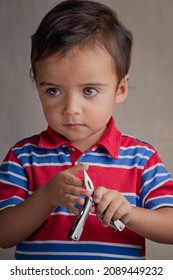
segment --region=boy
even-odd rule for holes
[[[32,45],[31,60],[33,77],[37,86],[44,113],[48,124],[48,129],[40,134],[23,140],[16,144],[9,152],[1,166],[0,173],[0,229],[0,246],[5,248],[17,245],[16,252],[16,259],[145,259],[145,238],[158,242],[173,244],[173,238],[173,183],[170,175],[166,170],[155,149],[150,145],[128,136],[122,134],[116,128],[112,117],[112,112],[116,104],[122,103],[127,98],[132,39],[132,35],[119,21],[115,13],[102,4],[90,1],[67,1],[62,2],[46,15],[36,32],[32,37]],[[94,204],[85,225],[80,241],[75,242],[67,239],[68,233],[78,212],[78,205],[83,205],[85,196],[90,196],[89,192],[83,188],[83,173],[86,169],[94,184],[95,188],[93,197]],[[120,219],[126,226],[122,232],[114,232],[109,225],[111,219],[115,220]],[[103,214],[103,222],[96,218]]]

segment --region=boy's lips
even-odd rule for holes
[[[84,126],[84,124],[78,123],[68,123],[63,126],[65,126],[69,128],[79,128],[83,126]]]

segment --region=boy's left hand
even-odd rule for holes
[[[91,212],[97,215],[98,216],[103,215],[103,217],[102,221],[104,226],[109,226],[111,220],[115,221],[119,219],[120,220],[125,224],[127,224],[131,218],[132,212],[132,207],[131,205],[123,195],[119,192],[115,190],[104,188],[106,187],[98,187],[94,192],[93,198],[94,200],[95,206],[93,206]]]

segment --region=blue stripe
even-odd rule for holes
[[[28,191],[28,181],[25,180],[17,177],[16,178],[15,174],[4,174],[0,173],[0,180],[1,182],[5,182],[6,184],[10,184],[23,189],[26,191]]]
[[[7,171],[15,173],[21,176],[26,177],[26,174],[23,168],[18,164],[14,162],[14,163],[10,161],[11,162],[5,162],[7,161],[3,162],[1,166],[0,167],[0,173],[1,171],[4,172],[9,172]]]
[[[151,179],[156,175],[154,174],[168,174],[167,170],[166,169],[163,165],[164,164],[156,164],[156,165],[151,168],[153,169],[149,169],[145,171],[141,179],[141,186],[142,188],[143,184]]]
[[[27,252],[28,256],[26,257],[30,258],[30,256],[34,256],[34,252],[35,253],[37,254],[37,258],[44,257],[44,256],[43,252],[47,252],[45,257],[46,259],[51,258],[60,259],[64,258],[68,259],[70,258],[74,259],[75,257],[79,259],[81,259],[82,256],[80,254],[82,252],[83,255],[87,254],[86,258],[91,259],[89,258],[94,257],[95,259],[104,258],[102,259],[108,258],[113,259],[120,255],[124,257],[122,258],[128,259],[132,257],[135,259],[141,256],[141,248],[130,247],[120,246],[103,245],[99,243],[99,244],[94,243],[94,244],[76,242],[78,243],[71,242],[61,243],[58,244],[56,243],[51,243],[47,242],[40,244],[29,242],[29,244],[27,243],[20,243],[17,247],[17,251],[21,251],[22,256],[26,255],[23,253]],[[77,255],[73,255],[75,252],[76,254]],[[18,253],[18,258],[20,254]],[[98,253],[100,255],[95,255]],[[41,256],[38,254],[41,253]],[[78,254],[76,253],[80,252],[79,254]]]
[[[145,207],[149,209],[153,209],[163,207],[164,205],[168,207],[173,207],[173,196],[162,196],[159,198],[154,198],[146,202]]]
[[[66,208],[62,206],[58,206],[53,212],[54,213],[60,213],[61,212],[69,214],[70,213]]]
[[[18,157],[22,164],[23,165],[29,164],[30,165],[34,163],[39,164],[44,164],[57,163],[59,162],[61,164],[66,162],[68,163],[72,162],[70,160],[70,156],[67,149],[61,148],[63,147],[56,149],[43,149],[36,147],[32,145],[24,145],[23,147],[19,148],[14,148],[13,151],[16,156],[17,157]]]
[[[141,202],[140,198],[135,195],[126,195],[125,193],[124,197],[128,200],[130,204],[136,206],[141,207]]]
[[[32,255],[18,254],[17,251],[15,255],[17,261],[18,260],[140,260],[138,259],[143,260],[146,258],[142,257],[131,258],[125,257],[119,257],[119,256],[112,258],[113,257],[101,256],[96,256],[90,255],[92,256],[82,255],[78,256],[74,255],[67,255],[69,256],[63,255]]]
[[[43,155],[51,153],[55,153],[53,154],[57,155],[60,153],[63,153],[67,155],[67,157],[69,153],[68,150],[63,148],[64,147],[59,147],[56,149],[47,149],[41,148],[35,145],[28,143],[30,144],[26,144],[20,147],[16,147],[12,149],[15,155],[17,155],[17,156],[23,153],[29,153],[33,152],[39,155]]]
[[[154,189],[158,187],[158,188],[164,184],[164,182],[166,182],[170,180],[171,178],[170,174],[166,174],[162,176],[157,177],[159,176],[154,177],[148,184],[146,184],[142,190],[141,195],[141,200],[143,201],[146,195],[147,197],[148,193],[152,191],[152,188],[154,191]]]
[[[113,158],[109,157],[105,157],[105,155],[101,156],[94,155],[86,154],[79,158],[78,161],[80,161],[86,163],[91,163],[93,166],[97,164],[101,165],[105,165],[117,167],[121,166],[124,168],[126,167],[124,166],[131,167],[135,165],[141,167],[141,168],[144,167],[147,161],[147,159],[146,158],[142,158],[138,156],[136,156],[133,158],[126,158],[128,157],[122,158],[118,158],[117,160]]]
[[[135,145],[134,146],[130,146],[126,147],[121,146],[119,150],[119,155],[122,156],[135,156],[136,154],[140,154],[141,156],[142,157],[147,156],[148,158],[152,156],[155,151],[154,150],[154,149],[146,147],[147,146]],[[94,154],[96,152],[101,155],[103,154],[109,157],[110,157],[109,152],[108,154],[106,150],[104,150],[104,151],[99,148],[95,151],[93,152],[91,151],[87,154]]]
[[[13,198],[6,199],[8,200],[0,201],[0,209],[2,209],[16,205],[22,202],[23,200],[19,198],[15,197],[11,197]]]
[[[155,151],[144,146],[138,146],[130,147],[130,146],[126,148],[120,147],[119,154],[121,156],[135,156],[136,154],[140,154],[142,157],[147,156],[147,157],[151,157],[154,152]]]
[[[141,147],[137,146],[138,147],[133,147],[126,149],[120,149],[119,156],[118,160],[111,158],[109,154],[104,153],[98,149],[95,151],[97,154],[92,153],[94,152],[89,152],[81,157],[79,161],[85,162],[89,162],[92,164],[98,164],[96,163],[107,165],[123,166],[127,166],[131,167],[135,164],[143,167],[146,163],[148,158],[152,155],[153,151],[146,148],[142,146]],[[35,147],[34,145],[25,145],[20,148],[14,148],[13,151],[18,158],[19,156],[23,165],[30,164],[30,166],[33,162],[36,164],[41,164],[60,163],[65,162],[69,163],[71,162],[69,153],[67,148],[60,147],[57,149],[52,149],[54,150],[48,149],[48,150]],[[128,156],[132,156],[134,158],[128,158]],[[125,158],[120,158],[123,156]]]
[[[27,191],[28,189],[28,183],[26,174],[24,169],[18,164],[14,162],[3,162],[0,168],[0,181],[5,182],[8,184],[12,184],[16,186],[20,187],[25,190]]]
[[[38,157],[32,154],[33,155],[28,154],[30,155],[24,155],[20,157],[20,160],[23,166],[28,165],[32,165],[37,164],[41,166],[41,165],[45,164],[49,165],[51,164],[55,164],[55,165],[59,163],[60,165],[64,164],[68,164],[71,163],[70,159],[65,156],[65,158],[63,155],[57,156],[46,156],[46,155],[43,157]]]

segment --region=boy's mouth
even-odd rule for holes
[[[85,125],[78,123],[67,123],[69,124],[65,124],[64,126],[72,129],[79,128]]]

